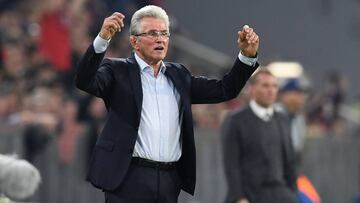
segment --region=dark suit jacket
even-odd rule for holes
[[[226,202],[232,203],[241,198],[247,198],[252,202],[260,190],[260,188],[267,176],[269,159],[267,151],[267,146],[264,142],[261,135],[266,135],[268,129],[262,129],[260,124],[261,120],[253,112],[249,106],[248,106],[241,110],[233,113],[232,113],[225,119],[222,130],[224,163],[226,176],[228,185],[228,193],[226,198]],[[284,176],[287,186],[293,190],[296,189],[295,183],[296,179],[294,157],[294,153],[292,147],[290,133],[290,126],[284,115],[275,112],[273,117],[280,127],[282,142],[285,154],[284,161]]]
[[[120,185],[126,174],[130,164],[134,147],[138,134],[142,104],[142,89],[140,73],[140,69],[134,57],[124,59],[120,58],[104,59],[103,61],[104,53],[96,54],[92,45],[91,45],[79,63],[75,82],[78,88],[103,99],[108,111],[108,116],[102,132],[95,146],[87,179],[95,186],[104,190],[110,191],[115,189]],[[190,73],[183,65],[175,63],[165,63],[166,67],[165,73],[172,81],[181,97],[183,116],[183,120],[181,128],[182,150],[182,155],[177,165],[177,169],[182,181],[181,188],[191,194],[194,194],[196,176],[195,165],[195,150],[191,104],[200,103],[216,103],[228,100],[236,97],[248,79],[255,70],[258,64],[254,67],[248,66],[236,59],[232,69],[220,80],[208,79],[204,77],[194,77]]]

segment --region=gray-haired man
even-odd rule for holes
[[[76,79],[77,87],[91,94],[103,98],[108,111],[108,118],[103,130],[96,144],[90,166],[88,180],[97,187],[105,191],[106,203],[141,202],[145,203],[154,202],[170,203],[176,202],[181,189],[191,194],[194,193],[196,176],[195,169],[195,150],[191,104],[196,103],[217,103],[235,98],[258,65],[256,55],[259,44],[259,38],[252,28],[245,26],[238,34],[238,45],[241,51],[229,73],[224,76],[222,80],[216,80],[203,77],[194,77],[182,64],[164,62],[168,47],[170,34],[168,16],[164,10],[156,6],[146,6],[139,10],[132,16],[130,30],[130,41],[134,52],[130,58],[102,59],[110,40],[116,33],[121,31],[124,25],[123,20],[125,16],[120,13],[115,13],[104,20],[100,33],[86,52],[79,64]]]

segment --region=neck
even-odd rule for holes
[[[261,107],[266,109],[271,107],[272,106],[270,103],[270,105],[259,102],[255,100],[254,100],[257,105]]]
[[[150,63],[146,62],[154,69],[154,73],[156,77],[157,76],[159,72],[161,66],[161,62],[163,61],[160,61],[156,63]]]
[[[158,75],[162,62],[162,60],[153,60],[145,58],[141,53],[137,52],[136,53],[138,57],[139,57],[145,62],[153,68],[155,77]]]

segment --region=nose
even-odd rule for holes
[[[168,37],[160,34],[158,33],[155,38],[157,39],[166,40]]]
[[[161,35],[159,35],[155,37],[155,42],[160,43],[164,42],[168,39],[167,38]]]

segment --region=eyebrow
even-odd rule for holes
[[[150,32],[154,31],[157,32],[155,31],[162,32],[168,32],[168,30],[167,29],[163,30],[160,30],[152,29],[146,32]]]

